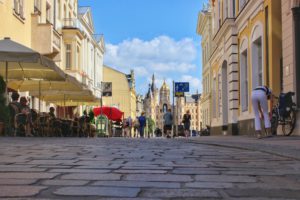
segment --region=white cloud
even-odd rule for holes
[[[190,75],[184,75],[181,77],[181,81],[185,82],[189,82],[190,86],[190,91],[192,92],[196,92],[198,90],[200,92],[202,92],[202,83],[201,79]]]
[[[195,45],[192,39],[188,38],[185,38],[179,41],[176,41],[169,37],[165,36],[160,36],[155,38],[150,41],[145,41],[138,39],[126,40],[121,43],[116,45],[110,44],[106,44],[106,51],[104,59],[105,64],[112,67],[115,67],[122,71],[130,69],[143,68],[155,73],[156,72],[168,72],[173,71],[186,72],[197,67],[192,63],[196,58],[197,53]],[[144,76],[149,74],[143,73],[139,74],[138,72],[143,72],[137,70],[136,76]]]
[[[156,85],[159,89],[163,81],[165,78],[171,90],[172,86],[172,80],[176,80],[181,77],[182,74],[194,74],[197,68],[195,62],[198,56],[195,42],[190,38],[185,38],[177,41],[167,36],[159,36],[149,41],[145,41],[140,39],[135,38],[130,40],[126,40],[118,44],[106,44],[106,51],[104,57],[104,63],[109,66],[128,74],[130,69],[134,69],[137,81],[137,83],[145,85],[144,86],[143,94],[148,88],[148,83],[151,82],[151,78],[152,74],[155,74],[156,80]],[[194,77],[193,78],[193,83],[191,83],[191,87],[199,88],[200,80]],[[188,75],[182,76],[187,82]],[[141,87],[138,85],[137,89]]]

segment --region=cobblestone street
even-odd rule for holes
[[[106,138],[89,139],[83,138],[0,138],[0,199],[111,199],[143,199],[148,200],[171,199],[225,199],[248,200],[289,199],[300,199],[300,161],[296,158],[282,156],[260,151],[231,147],[226,147],[214,144],[199,144],[200,140],[176,139],[142,139]]]

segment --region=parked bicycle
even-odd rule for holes
[[[278,126],[281,125],[282,129],[283,135],[287,136],[291,135],[295,127],[296,123],[296,105],[293,101],[292,96],[296,95],[295,94],[294,92],[289,92],[285,93],[281,93],[279,97],[273,97],[278,100],[277,104],[273,107],[272,111],[271,122],[271,130],[273,135],[276,135]]]

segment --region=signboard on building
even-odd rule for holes
[[[175,82],[175,93],[178,92],[184,93],[185,92],[189,92],[189,82]]]
[[[184,92],[175,92],[175,97],[184,97]]]
[[[112,96],[112,82],[102,82],[102,96],[106,97],[111,96]]]

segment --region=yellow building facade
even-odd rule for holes
[[[110,67],[104,65],[103,68],[103,82],[111,82],[112,84],[112,95],[111,97],[107,97],[103,96],[103,105],[106,106],[111,106],[116,107],[121,110],[124,114],[124,119],[130,116],[133,120],[137,117],[136,113],[137,109],[136,99],[135,82],[134,72],[132,70],[130,74],[125,74]]]
[[[91,15],[91,11],[89,7],[78,7],[78,0],[15,0],[13,1],[7,0],[5,1],[0,1],[0,18],[6,20],[0,20],[0,38],[9,37],[13,40],[30,48],[52,59],[63,70],[68,74],[75,77],[78,81],[82,83],[84,87],[92,92],[96,97],[101,98],[101,89],[103,58],[105,51],[104,40],[103,36],[98,37],[95,33],[93,25],[93,21]],[[31,107],[37,109],[39,100],[33,96],[31,102]],[[41,111],[48,111],[50,104],[49,102],[42,102]],[[81,105],[79,111],[83,110]]]
[[[217,0],[211,1],[213,17],[213,42],[216,46],[216,50],[213,52],[211,60],[211,68],[212,78],[211,82],[212,88],[212,134],[228,134],[232,135],[243,134],[253,134],[254,130],[254,115],[252,111],[251,98],[251,91],[256,87],[260,85],[266,85],[272,88],[273,92],[278,95],[280,92],[280,83],[282,80],[280,76],[280,65],[282,57],[281,14],[281,1],[263,0],[237,0],[233,1]]]

